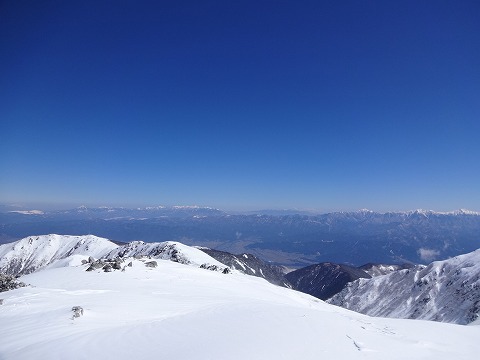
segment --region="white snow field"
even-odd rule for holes
[[[480,353],[480,327],[437,323],[428,321],[373,318],[330,305],[308,295],[273,285],[262,279],[237,273],[225,274],[165,260],[157,260],[158,266],[154,268],[145,267],[145,261],[129,258],[124,263],[132,262],[132,266],[125,266],[125,271],[85,271],[89,264],[63,267],[52,267],[24,276],[20,280],[33,286],[0,293],[3,303],[0,307],[0,360],[111,359],[243,359],[336,359],[436,359],[476,359]],[[73,319],[73,306],[82,306],[84,315]],[[60,264],[65,265],[79,263],[64,258]]]

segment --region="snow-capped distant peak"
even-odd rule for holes
[[[431,215],[480,215],[480,213],[478,212],[473,211],[465,209],[461,209],[452,211],[446,211],[446,212],[430,210],[418,209],[414,210],[402,212],[401,213],[408,215],[422,215],[426,217],[430,216]]]
[[[451,212],[456,215],[480,215],[480,213],[478,212],[473,211],[465,209],[461,209]]]
[[[437,215],[444,214],[446,213],[436,212],[432,210],[418,209],[414,210],[412,210],[404,212],[407,216],[417,215],[421,215],[422,216],[427,217],[431,215]]]
[[[171,207],[174,209],[181,210],[200,210],[198,209],[210,210],[221,211],[218,209],[206,206],[190,205],[176,205]]]
[[[40,210],[15,210],[13,211],[9,211],[9,213],[16,213],[26,215],[43,215],[44,213],[44,211]]]

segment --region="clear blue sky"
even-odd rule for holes
[[[448,210],[462,207],[480,211],[480,2],[474,1],[35,1],[9,0],[0,3],[0,202],[111,205],[194,204],[231,209],[286,208],[399,210],[419,208]]]

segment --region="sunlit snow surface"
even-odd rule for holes
[[[162,359],[310,359],[475,359],[480,352],[480,327],[445,324],[424,321],[372,318],[329,305],[310,296],[272,285],[261,279],[240,274],[225,274],[158,259],[158,268],[147,268],[142,261],[132,259],[133,265],[124,272],[84,271],[88,265],[48,269],[22,277],[21,280],[34,286],[2,293],[3,303],[0,307],[0,360],[42,359],[139,359],[147,357]],[[72,320],[72,306],[83,306],[84,316]]]

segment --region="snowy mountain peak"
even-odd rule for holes
[[[359,213],[373,213],[375,212],[366,208],[363,208],[357,211]]]

